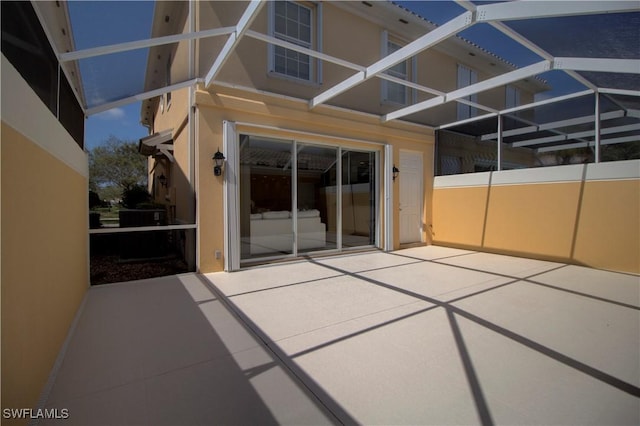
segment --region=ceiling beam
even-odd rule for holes
[[[579,15],[617,13],[631,12],[640,10],[639,2],[634,1],[519,1],[515,2],[503,2],[484,5],[477,7],[477,21],[482,22],[501,21],[556,17]]]
[[[593,58],[561,57],[556,57],[553,62],[553,69],[565,70],[601,72],[619,73],[640,74],[640,60],[634,59]]]
[[[577,125],[590,123],[595,120],[595,115],[590,115],[588,116],[578,117],[571,119],[563,120],[525,127],[504,131],[502,136],[507,137],[516,136],[551,129],[556,129],[562,127],[568,127]],[[606,121],[612,119],[624,117],[626,113],[622,110],[619,110],[601,114],[601,121]],[[493,133],[480,136],[480,140],[484,141],[489,140],[494,140],[498,137],[497,133]]]
[[[311,109],[331,99],[336,96],[390,68],[433,46],[455,34],[474,24],[474,15],[470,12],[466,12],[462,14],[430,32],[422,36],[393,53],[368,66],[365,71],[360,71],[332,87],[314,97],[309,103]]]
[[[192,79],[168,86],[127,97],[121,99],[95,106],[86,110],[86,115],[89,116],[93,115],[115,108],[125,105],[159,96],[169,92],[177,90],[194,85],[199,82],[201,82],[201,79]]]
[[[595,141],[590,141],[588,142],[581,142],[559,145],[547,147],[539,148],[536,151],[537,153],[552,152],[561,150],[595,146]],[[627,136],[623,137],[619,137],[606,139],[605,138],[601,139],[600,145],[606,145],[639,141],[640,140],[640,136]]]
[[[591,137],[595,136],[595,130],[586,130],[588,131],[577,132],[564,135],[560,135],[526,140],[512,143],[511,147],[522,147],[547,143],[571,140],[575,139]],[[627,132],[631,132],[640,130],[640,124],[637,123],[628,125],[605,128],[601,129],[600,134],[604,135]],[[636,137],[640,138],[640,135]]]
[[[221,51],[216,58],[205,79],[205,87],[209,87],[233,52],[240,41],[242,37],[249,28],[251,24],[264,4],[264,0],[252,0],[239,20],[235,28],[235,31],[231,33]]]
[[[367,67],[359,65],[350,62],[312,49],[306,48],[296,44],[282,40],[272,36],[265,35],[252,30],[246,30],[245,36],[259,40],[294,51],[322,60],[355,70],[360,71],[365,71]]]
[[[549,70],[552,65],[550,61],[545,60],[540,62],[485,80],[428,100],[394,111],[383,116],[382,121],[385,122],[428,109],[481,92],[505,85],[526,78],[531,77]]]
[[[103,55],[123,52],[179,42],[185,40],[193,40],[230,34],[234,31],[235,27],[225,27],[201,31],[153,38],[110,45],[91,48],[60,54],[60,61],[65,62],[89,58]]]

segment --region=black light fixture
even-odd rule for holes
[[[395,181],[399,174],[400,170],[394,165],[393,164],[392,173],[393,181]]]
[[[167,185],[167,178],[163,175],[165,174],[161,174],[161,175],[157,177],[158,182],[164,187],[168,186]]]
[[[218,147],[217,151],[212,158],[215,164],[214,167],[214,175],[217,176],[221,176],[222,174],[222,167],[224,163],[225,159],[224,155],[220,152]]]

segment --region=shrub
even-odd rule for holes
[[[124,190],[122,196],[122,203],[125,208],[134,209],[140,204],[150,202],[151,196],[145,187],[138,185],[134,185],[129,188]]]
[[[103,202],[102,201],[97,193],[93,191],[89,191],[89,209],[92,210],[96,207],[101,206]]]

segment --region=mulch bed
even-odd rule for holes
[[[119,256],[107,255],[92,255],[90,262],[90,273],[91,285],[96,285],[152,278],[188,272],[187,264],[182,260],[178,258],[171,258],[159,260],[147,260],[122,262]]]

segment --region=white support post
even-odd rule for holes
[[[385,238],[384,245],[384,251],[393,251],[393,228],[394,224],[393,215],[393,181],[392,177],[393,173],[393,145],[387,144],[384,151],[385,155],[384,168],[383,166],[384,174],[384,179],[383,177],[385,198],[384,203],[384,211],[385,223],[384,234]]]
[[[594,119],[595,145],[594,149],[595,151],[595,163],[599,163],[601,159],[600,158],[601,134],[601,128],[600,113],[601,109],[600,100],[600,95],[597,90],[594,95],[595,97],[595,121]]]
[[[224,167],[223,182],[224,240],[224,270],[228,272],[240,269],[240,226],[239,217],[240,217],[238,192],[239,162],[239,153],[237,139],[237,134],[235,122],[225,120],[223,123],[223,151],[227,157],[226,163]]]
[[[502,150],[503,128],[503,119],[502,115],[498,114],[497,119],[497,131],[498,135],[497,140],[497,170],[500,171],[502,170]]]

